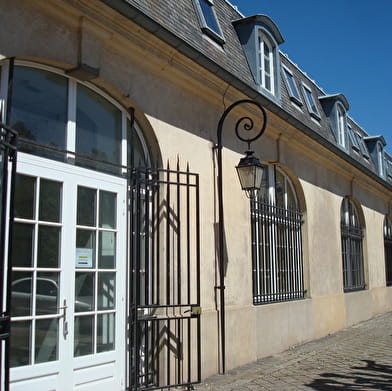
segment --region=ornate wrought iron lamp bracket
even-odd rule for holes
[[[218,179],[217,187],[218,193],[218,228],[219,258],[219,267],[220,285],[215,288],[220,290],[220,326],[221,330],[220,335],[221,339],[220,343],[221,353],[221,372],[225,373],[226,350],[225,345],[225,296],[224,294],[225,286],[224,278],[225,280],[224,239],[224,222],[223,205],[222,152],[223,145],[222,140],[223,125],[227,117],[233,109],[240,105],[247,104],[255,106],[262,113],[262,119],[261,128],[254,134],[248,137],[244,137],[241,132],[242,130],[246,132],[254,132],[255,124],[252,118],[248,116],[241,117],[235,124],[235,133],[238,139],[248,144],[247,145],[246,157],[240,160],[242,161],[248,158],[258,159],[252,157],[253,151],[250,150],[251,143],[259,138],[265,131],[267,120],[265,109],[259,104],[252,100],[244,99],[233,103],[224,111],[219,121],[217,129],[217,144],[215,147],[217,151]]]

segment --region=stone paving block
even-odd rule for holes
[[[311,391],[360,390],[364,391],[385,390],[392,390],[392,312],[357,325],[325,338],[292,348],[287,351],[231,371],[224,375],[212,377],[203,384],[196,386],[194,390],[201,391],[295,391],[304,390]]]

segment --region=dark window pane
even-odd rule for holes
[[[32,314],[32,293],[33,289],[32,282],[32,272],[12,272],[11,295],[11,316],[15,317],[18,316],[28,316]]]
[[[79,316],[75,317],[74,328],[74,356],[76,357],[85,355],[92,354],[94,349],[94,316]]]
[[[98,310],[103,310],[114,309],[115,305],[115,273],[109,272],[102,272],[98,274]]]
[[[59,182],[52,181],[44,179],[41,179],[40,184],[39,212],[39,219],[41,220],[53,222],[60,222],[61,214],[61,194],[62,184]]]
[[[85,272],[77,272],[75,275],[75,312],[84,312],[94,310],[94,281],[95,273]]]
[[[97,320],[97,352],[103,352],[107,351],[114,350],[115,346],[115,314],[111,313],[107,314],[98,315]]]
[[[10,351],[10,366],[13,367],[28,365],[30,364],[31,334],[31,321],[24,321],[22,322],[13,322],[11,326]]]
[[[36,178],[24,175],[18,174],[16,175],[15,190],[15,203],[14,209],[15,217],[29,219],[33,219],[34,217],[35,194],[35,190]]]
[[[19,223],[15,223],[13,229],[12,257],[12,267],[33,267],[33,238],[34,226],[30,224]]]
[[[208,0],[200,0],[200,4],[201,8],[205,21],[206,25],[212,30],[219,35],[221,34],[215,15],[212,6]]]
[[[77,206],[77,224],[87,226],[96,226],[96,190],[84,187],[78,187]]]
[[[127,120],[127,162],[128,166],[135,167],[145,167],[147,163],[142,144],[136,130],[132,128],[129,120]]]
[[[59,273],[42,272],[37,274],[36,289],[36,314],[39,315],[55,314],[58,313],[59,299],[58,295],[59,293]]]
[[[105,191],[100,191],[100,195],[99,218],[99,226],[103,228],[116,229],[116,195],[117,194]]]
[[[49,268],[55,268],[59,267],[60,259],[60,227],[46,226],[40,225],[38,231],[38,244],[37,265],[38,267]]]
[[[116,232],[99,231],[99,246],[98,250],[99,268],[102,269],[111,269],[115,268],[116,260],[115,256],[116,246]]]
[[[117,164],[121,164],[122,117],[120,110],[98,94],[87,88],[78,84],[77,99],[77,107],[76,152],[91,158]],[[77,159],[78,164],[95,168],[101,167],[93,162]]]
[[[34,141],[34,142],[59,149],[65,149],[65,132],[67,120],[67,79],[59,75],[41,70],[17,66],[14,69],[12,95],[12,100],[10,125],[19,132],[19,136]]]
[[[58,335],[59,337],[58,328],[59,323],[57,319],[44,319],[36,321],[35,330],[35,363],[41,363],[50,361],[54,361],[58,359]]]

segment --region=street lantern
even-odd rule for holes
[[[236,168],[242,189],[246,192],[248,198],[251,198],[255,191],[260,190],[261,186],[262,177],[263,171],[263,167],[260,162],[258,158],[253,155],[253,151],[248,150],[245,157],[241,158],[239,163]]]

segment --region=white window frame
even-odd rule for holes
[[[341,104],[337,104],[336,109],[336,120],[337,128],[338,142],[339,146],[346,150],[347,146],[347,141],[346,132],[347,134],[346,128],[347,130],[346,121],[346,112],[342,105]]]
[[[364,140],[363,141],[363,137],[357,132],[354,133],[354,134],[357,139],[360,149],[361,152],[363,157],[367,160],[369,160],[370,157]]]
[[[384,150],[382,144],[379,142],[378,142],[376,147],[377,157],[378,174],[383,178],[385,178],[385,161]]]
[[[349,138],[350,139],[352,148],[356,154],[359,154],[360,148],[357,138],[355,135],[355,133],[351,126],[348,123],[347,126],[347,130]]]
[[[302,85],[301,83],[303,93],[308,110],[311,116],[318,120],[320,120],[321,119],[316,102],[314,98],[312,90],[309,86],[302,82]]]
[[[262,88],[267,91],[272,95],[276,95],[276,87],[275,83],[276,79],[275,72],[276,74],[276,46],[271,39],[263,30],[259,30],[257,41],[258,49],[258,71],[259,83]],[[265,60],[269,60],[269,66],[268,73],[265,67]],[[270,79],[270,88],[267,87],[267,75]]]
[[[216,14],[214,5],[213,0],[193,0],[196,11],[202,31],[210,38],[219,44],[223,45],[225,41],[219,21]],[[203,1],[210,6],[210,9],[214,18],[218,31],[216,31],[208,25],[205,15],[204,16],[202,5],[199,3]]]
[[[303,104],[296,81],[293,74],[289,69],[284,66],[282,66],[282,71],[287,89],[290,99],[297,105],[302,106]],[[291,79],[292,83],[291,85],[290,81]],[[294,86],[294,90],[292,86],[292,84]]]
[[[101,96],[119,110],[122,116],[122,138],[120,151],[121,155],[120,165],[124,166],[128,166],[127,155],[127,121],[131,120],[130,114],[124,107],[111,97],[92,84],[87,82],[83,82],[71,77],[63,71],[53,67],[21,60],[16,60],[13,66],[20,66],[35,69],[42,70],[65,77],[68,81],[68,114],[66,129],[66,148],[69,153],[67,157],[74,158],[74,153],[76,153],[76,131],[77,85],[79,84],[84,86]],[[141,143],[146,160],[146,164],[149,165],[151,161],[147,144],[142,134],[142,132],[136,121],[134,121],[134,128]],[[0,94],[0,102],[5,108],[7,96],[2,96],[8,88],[8,69],[5,65],[6,72],[2,72],[2,80]],[[122,171],[126,174],[126,168]]]

